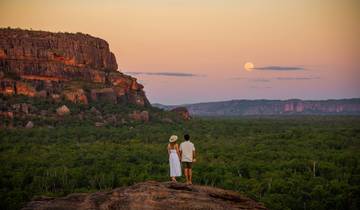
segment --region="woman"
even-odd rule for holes
[[[181,175],[181,170],[180,159],[179,146],[176,142],[178,138],[176,135],[172,135],[169,140],[170,144],[169,142],[167,149],[168,149],[169,158],[170,170],[170,176],[172,181],[176,182],[176,177],[182,176]]]

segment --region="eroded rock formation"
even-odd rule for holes
[[[170,111],[177,113],[185,120],[190,120],[191,118],[191,117],[187,108],[185,107],[178,107],[173,109]]]
[[[140,183],[130,187],[117,188],[113,190],[88,194],[84,193],[71,194],[65,197],[59,198],[40,197],[27,204],[22,210],[43,210],[47,209],[68,210],[83,210],[87,209],[96,210],[118,210],[122,209],[133,210],[141,210],[145,209],[150,210],[188,209],[195,210],[231,210],[240,209],[255,210],[266,209],[264,206],[250,199],[235,192],[211,187],[194,185],[190,186],[180,183],[172,183],[168,182],[162,183],[151,181]]]
[[[108,43],[104,40],[80,33],[55,33],[40,31],[35,31],[16,29],[0,29],[0,94],[11,95],[16,95],[18,94],[33,97],[37,96],[55,98],[62,97],[73,102],[87,104],[89,100],[99,101],[104,100],[114,103],[129,103],[144,106],[149,105],[141,84],[137,83],[136,78],[129,76],[117,71],[118,67],[114,54],[110,51]]]

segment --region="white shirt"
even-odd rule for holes
[[[184,162],[192,162],[193,158],[193,151],[195,151],[195,148],[193,143],[189,141],[185,141],[180,144],[180,148],[178,149],[182,152],[182,156],[181,161]]]

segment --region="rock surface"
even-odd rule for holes
[[[219,209],[223,210],[242,209],[253,210],[262,209],[266,209],[264,206],[254,201],[235,192],[212,187],[192,185],[191,187],[181,183],[176,183],[166,182],[162,183],[151,181],[137,184],[130,187],[117,188],[111,191],[99,192],[89,194],[85,193],[81,193],[71,194],[65,197],[57,198],[42,197],[35,199],[26,205],[22,210],[46,210],[50,209],[65,210],[83,210],[87,209],[96,210],[118,210],[122,209],[137,210],[144,210],[142,209],[153,210],[184,209],[191,210],[212,210]]]
[[[32,97],[36,96],[52,98],[56,94],[72,102],[87,104],[90,99],[96,101],[106,100],[114,103],[118,102],[136,104],[142,106],[146,106],[150,105],[146,97],[141,84],[137,83],[136,78],[123,74],[117,70],[118,66],[114,54],[110,51],[108,43],[104,40],[86,34],[78,33],[55,33],[39,31],[4,28],[0,30],[0,94],[11,95],[24,95]]]

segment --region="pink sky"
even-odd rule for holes
[[[0,27],[15,27],[51,31],[82,32],[108,40],[111,49],[115,54],[121,71],[130,72],[144,84],[147,95],[152,103],[176,104],[235,99],[287,99],[291,98],[312,99],[345,98],[360,97],[360,25],[359,0],[306,0],[300,1],[278,0],[217,0],[195,0],[191,1],[179,0],[101,0],[54,1],[40,0],[0,0]],[[252,62],[256,68],[250,72],[244,70],[243,66],[245,62]]]

